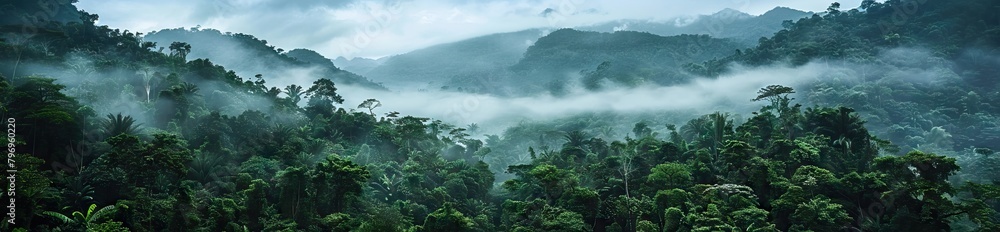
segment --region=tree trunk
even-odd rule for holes
[[[16,61],[13,68],[12,73],[10,79],[12,87],[14,84],[13,82],[16,76],[16,72],[19,65],[20,60],[22,55],[22,53],[19,48],[18,50],[17,48],[17,53],[18,53]]]

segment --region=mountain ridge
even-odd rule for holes
[[[626,30],[646,32],[659,35],[666,36],[685,34],[705,34],[719,38],[730,38],[748,45],[755,44],[760,37],[769,37],[774,33],[782,29],[782,22],[786,20],[794,20],[811,15],[812,13],[778,6],[760,15],[755,16],[744,12],[728,8],[709,15],[701,15],[690,17],[679,17],[667,20],[655,21],[649,20],[627,19],[611,21],[587,26],[575,27],[575,29],[602,32],[611,32],[619,30]]]
[[[189,30],[180,28],[155,31],[145,35],[144,40],[157,43],[162,45],[177,42],[185,42],[192,46],[188,58],[203,58],[211,60],[235,71],[242,76],[254,76],[261,73],[266,80],[283,83],[291,81],[284,78],[290,75],[290,70],[318,67],[321,74],[340,84],[356,85],[368,88],[384,89],[384,87],[360,75],[336,67],[329,59],[314,51],[306,49],[294,49],[288,52],[296,51],[290,55],[299,55],[300,60],[291,56],[282,49],[268,44],[266,40],[259,39],[253,36],[240,33],[223,32],[213,29],[192,28]]]
[[[503,68],[517,62],[524,50],[536,39],[542,36],[543,31],[539,29],[529,29],[519,31],[486,35],[450,43],[440,44],[385,58],[380,65],[365,74],[378,81],[398,85],[398,82],[427,84],[432,83],[440,84],[445,82],[448,77],[437,75],[437,73],[449,73],[453,75],[462,75],[471,72],[470,66],[479,67],[474,71]]]

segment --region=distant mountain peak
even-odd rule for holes
[[[300,61],[306,62],[318,65],[330,66],[332,68],[336,68],[330,60],[324,56],[315,51],[308,49],[300,48],[292,49],[285,54],[290,57],[294,58]]]
[[[711,15],[709,16],[714,17],[720,18],[737,19],[743,19],[752,18],[753,16],[747,13],[737,10],[729,8],[726,8],[722,10]]]
[[[357,57],[347,58],[343,56],[339,56],[334,59],[331,60],[336,61],[342,61],[346,62],[355,61],[374,61],[379,59],[375,59],[363,57]]]
[[[556,10],[551,8],[547,8],[540,13],[539,12],[539,16],[544,17],[549,17],[551,14],[559,12]]]
[[[804,11],[793,9],[788,7],[778,6],[768,11],[761,15],[780,15],[789,14],[798,15],[810,13]]]
[[[356,85],[374,89],[385,89],[385,87],[362,76],[341,69],[324,56],[315,51],[307,49],[293,49],[286,52],[281,52],[265,40],[247,34],[223,32],[215,29],[196,29],[189,30],[181,28],[175,29],[166,29],[149,33],[143,36],[144,41],[155,42],[161,44],[168,44],[174,41],[186,42],[194,48],[187,58],[192,59],[202,58],[210,60],[236,72],[239,76],[248,77],[261,74],[274,80],[285,77],[285,73],[292,70],[299,70],[303,68],[318,68],[319,74],[340,84]],[[287,82],[292,80],[287,79],[271,83]]]

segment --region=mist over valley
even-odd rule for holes
[[[1,194],[12,203],[0,228],[4,231],[851,231],[1000,231],[1000,104],[1000,2],[991,0],[905,0],[834,2],[794,1],[641,1],[627,2],[571,0],[409,1],[66,1],[0,1],[0,111],[8,126],[8,189]]]

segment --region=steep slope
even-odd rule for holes
[[[155,42],[160,45],[161,50],[174,42],[185,42],[192,46],[186,59],[207,59],[232,69],[242,76],[251,77],[261,73],[265,79],[273,83],[287,83],[292,81],[286,78],[295,78],[296,73],[309,72],[317,72],[318,76],[324,76],[339,84],[356,85],[371,88],[383,89],[384,87],[356,74],[337,68],[326,58],[312,51],[294,50],[303,59],[297,59],[288,54],[281,53],[285,50],[267,44],[267,40],[262,40],[250,35],[229,32],[223,33],[217,30],[193,28],[189,30],[181,29],[168,29],[150,33],[142,38],[146,41]]]
[[[81,18],[84,14],[73,5],[56,2],[22,1],[14,1],[6,0],[0,2],[0,15],[5,16],[0,18],[0,26],[16,25],[49,26],[53,23],[58,23],[62,24],[71,23],[83,23]],[[34,14],[25,14],[25,12],[30,12]],[[97,15],[87,15],[91,17]]]
[[[0,113],[7,125],[10,188],[2,194],[18,206],[0,226],[0,231],[698,231],[1000,231],[1000,140],[980,131],[997,131],[997,55],[997,27],[996,0],[897,0],[888,5],[872,5],[867,9],[901,9],[901,4],[928,3],[906,29],[888,29],[885,36],[858,35],[852,26],[862,30],[895,16],[860,18],[861,12],[835,13],[793,24],[787,33],[798,40],[776,40],[754,50],[803,52],[762,57],[778,63],[790,56],[821,60],[819,65],[836,66],[836,56],[862,60],[844,66],[861,69],[878,65],[876,71],[832,73],[816,80],[825,85],[809,88],[768,87],[759,90],[757,100],[770,101],[744,121],[741,112],[721,111],[692,118],[668,112],[648,112],[663,121],[646,121],[611,105],[592,101],[569,103],[611,112],[551,119],[541,123],[524,121],[500,134],[477,139],[488,125],[455,126],[443,121],[396,112],[397,106],[366,100],[368,110],[350,110],[359,99],[343,98],[331,81],[316,81],[303,96],[266,87],[204,59],[186,60],[186,48],[163,53],[134,33],[95,25],[97,16],[84,13],[81,23],[43,25],[35,32],[0,33]],[[674,50],[692,44],[672,40],[687,38],[704,43],[720,40],[699,36],[657,37],[642,33],[588,33],[561,30],[531,51],[579,51],[612,57],[644,53],[624,48]],[[870,130],[872,114],[860,116],[850,107],[802,106],[818,99],[887,113],[899,127],[892,130],[921,145],[903,155]],[[296,50],[284,55],[299,62],[328,64],[327,58],[308,50]],[[471,102],[508,111],[531,111],[498,101]],[[583,76],[607,77],[610,62]],[[500,100],[542,103],[553,98],[520,98]],[[689,101],[646,95],[642,101]],[[440,110],[447,103],[424,101],[422,106]],[[617,133],[612,126],[631,126],[630,133]],[[968,135],[981,144],[968,145],[959,138]],[[467,107],[460,114],[492,113]],[[940,149],[953,140],[961,150]],[[957,135],[952,128],[973,124]],[[857,48],[871,48],[875,55],[867,55]],[[34,11],[0,17],[21,17]],[[782,71],[764,68],[770,76]],[[913,72],[935,67],[932,73]],[[870,41],[885,39],[887,46]],[[534,61],[527,68],[541,69]],[[742,52],[731,60],[745,59]],[[68,6],[74,1],[55,1]]]
[[[239,115],[245,112],[284,115],[295,105],[278,98],[279,89],[271,89],[205,59],[185,60],[182,55],[157,52],[153,42],[143,41],[139,34],[97,25],[98,16],[74,9],[70,1],[61,1],[45,7],[71,10],[82,16],[78,22],[62,23],[56,20],[36,26],[37,31],[19,30],[0,34],[0,74],[0,112],[5,118],[28,119],[33,123],[25,126],[36,136],[30,137],[18,137],[19,143],[32,144],[31,149],[18,149],[19,153],[36,155],[39,160],[35,164],[50,170],[67,171],[66,157],[86,157],[79,162],[91,162],[103,152],[85,148],[125,132],[137,134],[140,126],[171,133],[189,135],[193,144],[203,144],[191,135],[203,116],[223,117]],[[0,15],[0,21],[13,22],[35,12],[21,9],[16,14]],[[97,189],[104,188],[102,184],[122,181],[103,182],[97,179],[92,183]],[[103,128],[116,119],[119,123],[117,129]],[[94,200],[101,201],[110,198],[95,196]],[[0,6],[9,6],[1,1]]]
[[[842,63],[846,71],[834,74],[806,91],[811,101],[818,104],[843,104],[858,109],[872,125],[876,134],[905,148],[940,149],[965,149],[976,147],[1000,148],[1000,104],[1000,92],[995,91],[1000,87],[1000,36],[1000,16],[993,12],[1000,7],[1000,2],[985,0],[946,1],[942,0],[903,0],[884,3],[866,1],[860,9],[842,10],[831,7],[832,11],[799,20],[770,38],[762,39],[758,45],[741,53],[715,60],[687,66],[689,71],[708,76],[716,76],[729,73],[733,63],[745,66],[762,66],[789,63],[794,66],[817,62],[833,64]]]
[[[484,70],[496,70],[516,63],[528,46],[542,35],[541,30],[533,29],[521,31],[488,35],[446,44],[437,45],[403,54],[386,58],[383,64],[365,74],[374,80],[386,83],[391,86],[433,83],[432,87],[444,85],[453,75],[465,75],[482,72]]]
[[[584,85],[589,89],[600,88],[600,83],[587,83],[607,81],[627,86],[634,86],[649,82],[662,85],[676,84],[687,80],[687,76],[678,70],[681,65],[688,62],[711,59],[731,54],[743,47],[729,40],[711,38],[705,35],[686,35],[665,37],[643,32],[622,31],[613,33],[588,32],[569,29],[563,29],[551,33],[540,39],[528,49],[523,58],[510,68],[514,72],[521,83],[546,83],[550,85],[556,83],[565,83],[567,78],[579,74],[584,76]]]
[[[580,75],[586,76],[584,86],[593,91],[609,84],[635,86],[645,83],[668,85],[686,81],[688,76],[679,71],[682,64],[707,60],[728,55],[745,46],[726,39],[716,39],[703,35],[688,35],[665,37],[647,33],[633,32],[601,33],[562,29],[550,33],[533,41],[542,31],[532,30],[486,36],[449,44],[440,45],[384,59],[384,63],[370,71],[367,75],[390,86],[417,86],[424,89],[442,89],[503,95],[531,94],[543,92],[560,93]]]
[[[925,47],[938,55],[949,59],[958,57],[969,48],[981,48],[994,51],[1000,46],[1000,16],[993,13],[1000,3],[993,1],[966,0],[949,3],[937,1],[922,0],[918,1],[897,1],[893,3],[879,3],[873,2],[862,5],[864,11],[853,9],[846,11],[827,12],[824,16],[816,15],[798,20],[786,30],[782,30],[767,39],[761,40],[759,45],[739,55],[730,56],[727,60],[753,65],[769,64],[778,61],[789,60],[796,64],[802,64],[815,58],[842,59],[868,59],[877,55],[879,50],[904,47]],[[898,7],[910,7],[914,5],[920,6],[917,10],[907,13]]]
[[[299,48],[300,49],[295,49],[288,51],[285,55],[289,57],[293,58],[299,61],[307,62],[312,64],[319,65],[335,67],[331,60],[323,56],[317,52],[312,50]]]
[[[753,16],[746,13],[731,9],[726,9],[711,15],[702,15],[691,18],[679,18],[663,21],[637,20],[621,20],[576,28],[580,30],[603,32],[610,32],[623,30],[645,32],[665,36],[688,34],[705,34],[718,38],[730,38],[736,41],[750,45],[754,44],[762,37],[769,37],[774,33],[782,29],[782,22],[788,20],[795,20],[813,14],[784,7],[778,7],[758,16]]]

